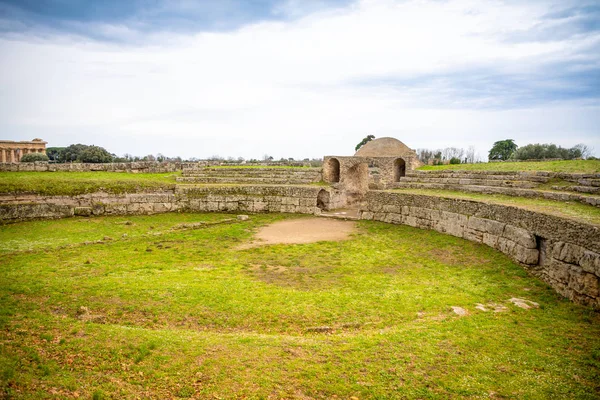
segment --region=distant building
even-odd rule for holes
[[[20,161],[24,154],[37,153],[46,154],[46,142],[41,139],[37,138],[30,141],[16,141],[0,140],[0,163],[16,163]]]

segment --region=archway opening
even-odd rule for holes
[[[331,183],[336,183],[340,181],[340,163],[338,159],[334,158],[330,158],[327,162],[324,168],[324,180]]]
[[[328,211],[329,210],[330,202],[330,193],[323,189],[319,191],[317,198],[317,206],[320,210],[324,211]]]
[[[394,171],[394,182],[399,182],[401,177],[404,177],[406,173],[406,165],[404,160],[400,158],[399,158],[394,161],[394,167],[393,165]]]
[[[355,204],[361,201],[368,190],[369,172],[368,164],[365,162],[359,162],[345,170],[342,179],[342,183],[347,193],[348,199],[348,204]]]

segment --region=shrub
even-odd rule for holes
[[[32,162],[45,161],[49,161],[49,159],[47,155],[42,153],[31,153],[23,155],[23,156],[20,161],[21,162]]]
[[[449,162],[449,164],[461,164],[461,162],[460,158],[456,157],[452,157]]]

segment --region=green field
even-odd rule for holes
[[[0,172],[0,193],[36,193],[44,195],[76,195],[101,191],[118,194],[135,192],[147,190],[174,189],[176,183],[175,177],[180,176],[182,172],[164,173],[147,173],[101,172]]]
[[[483,171],[542,171],[555,172],[578,173],[600,173],[600,160],[562,160],[564,161],[520,162],[501,162],[487,163],[465,164],[446,165],[434,166],[425,166],[418,168],[418,170],[429,171],[452,170]]]
[[[0,225],[0,397],[26,399],[63,398],[107,399],[164,398],[329,398],[430,399],[465,398],[595,399],[600,395],[600,315],[588,308],[570,303],[502,254],[483,245],[431,231],[361,220],[351,240],[298,245],[276,245],[239,250],[261,225],[288,218],[304,218],[273,214],[252,216],[250,221],[208,226],[202,229],[172,230],[175,225],[186,222],[220,222],[232,216],[220,214],[167,214],[152,216],[81,218]],[[539,308],[520,309],[507,301],[514,296],[539,303]],[[485,312],[475,309],[476,303],[505,305],[506,312]],[[451,306],[466,308],[468,316],[454,315]],[[79,307],[87,307],[90,312],[78,315]]]

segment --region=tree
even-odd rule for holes
[[[49,157],[47,155],[40,153],[30,153],[22,156],[20,162],[32,162],[45,161],[49,161]]]
[[[72,144],[66,148],[61,152],[60,157],[61,162],[74,162],[78,160],[80,155],[88,146],[81,144]]]
[[[56,162],[62,162],[61,158],[63,151],[67,148],[63,147],[49,147],[47,148],[46,149],[46,155],[48,156],[49,160]]]
[[[489,160],[506,160],[510,158],[513,153],[517,150],[518,146],[515,144],[513,139],[505,139],[507,140],[498,141],[494,143],[492,148],[489,152]]]
[[[92,145],[93,146],[86,146],[87,148],[82,151],[76,160],[84,163],[110,163],[113,159],[113,155],[108,152],[108,151],[101,147]]]
[[[546,159],[561,159],[570,160],[584,157],[585,145],[580,144],[570,148],[564,148],[560,146],[556,146],[555,144],[541,144],[529,144],[520,148],[513,153],[512,158],[519,160]]]
[[[582,143],[580,143],[573,147],[573,149],[577,149],[580,150],[581,154],[581,158],[588,159],[593,153],[593,148],[590,147]]]
[[[357,151],[363,146],[367,143],[375,138],[375,136],[373,135],[369,135],[362,139],[362,141],[355,147],[355,151]]]

